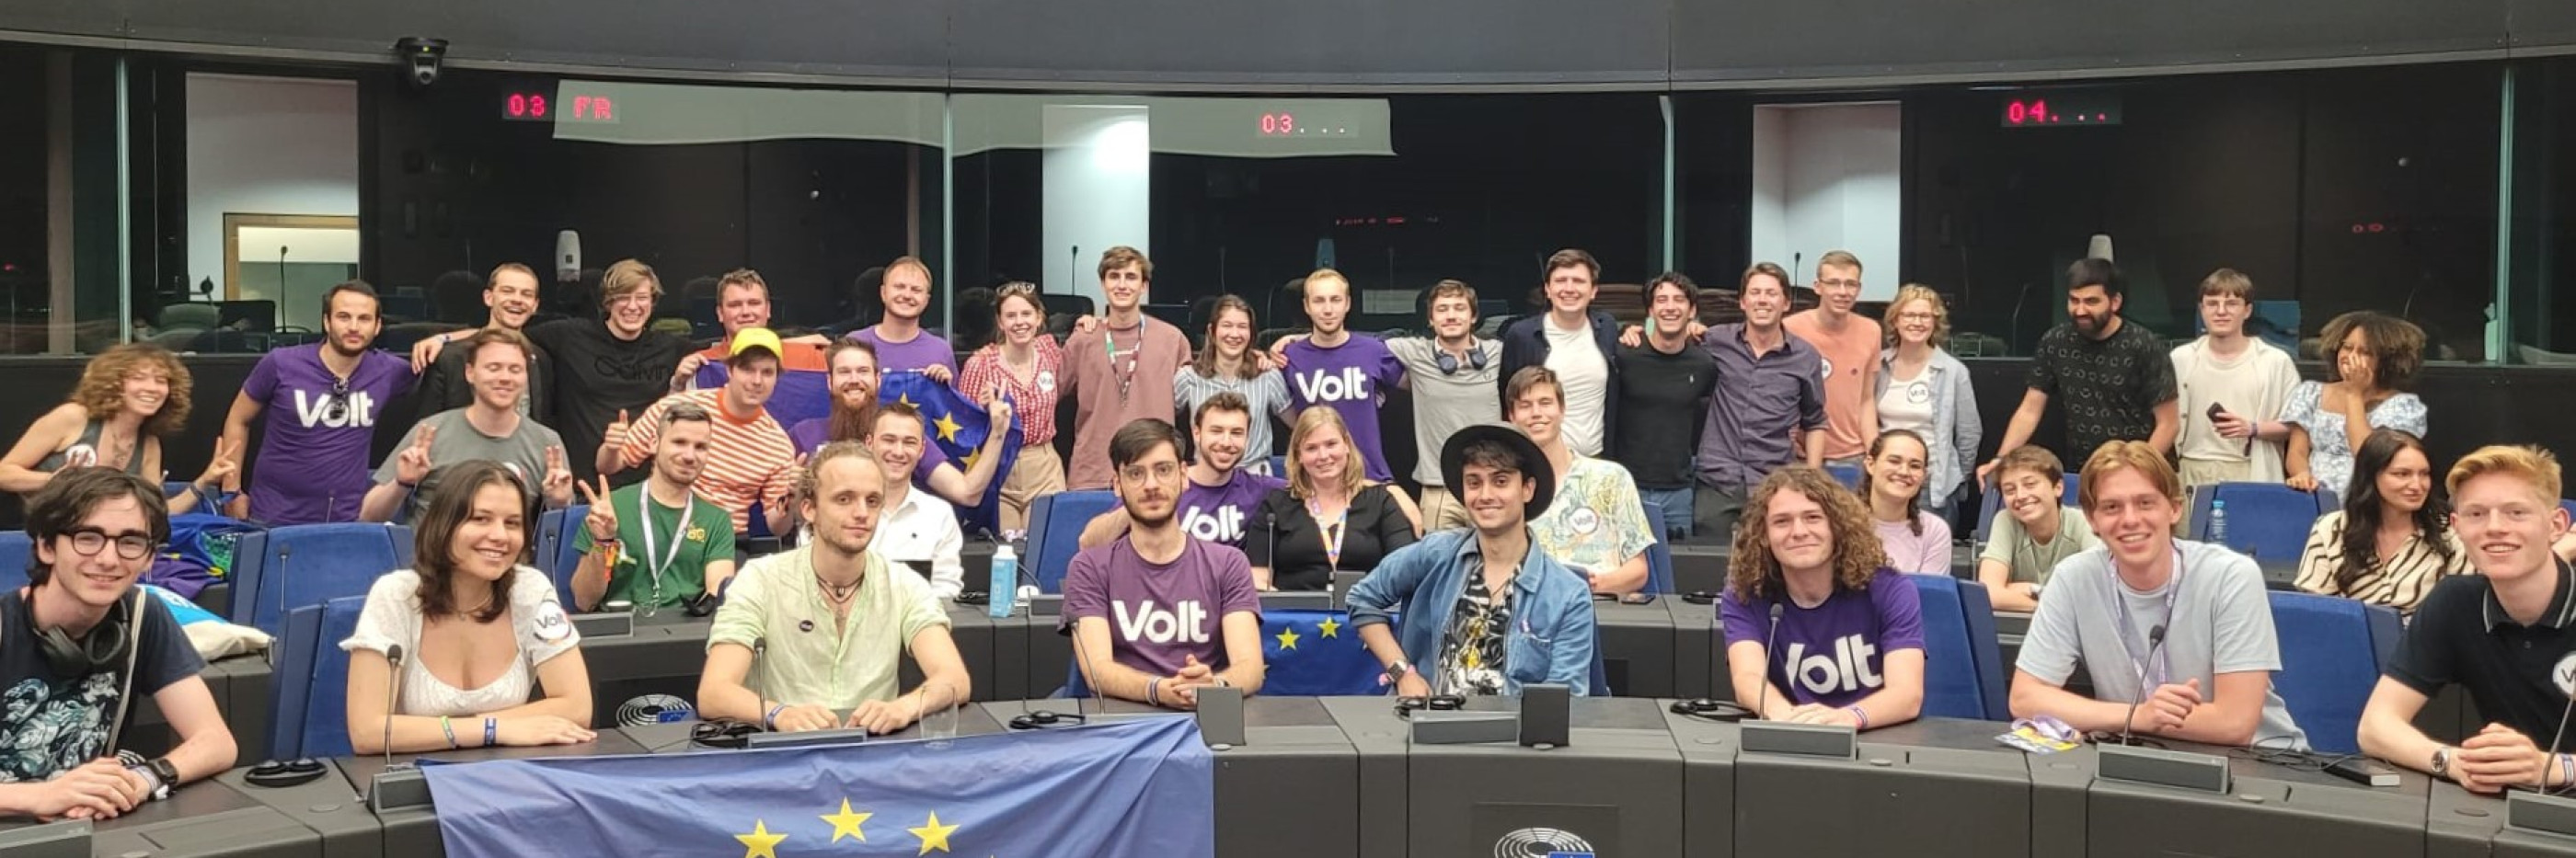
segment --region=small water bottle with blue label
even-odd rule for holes
[[[1014,598],[1018,588],[1018,574],[1016,553],[1008,542],[1001,542],[997,546],[991,561],[991,575],[988,593],[988,616],[997,619],[1010,617],[1018,600]]]
[[[2211,543],[2222,546],[2228,546],[2228,528],[2224,500],[2213,500],[2208,525],[2208,536]]]

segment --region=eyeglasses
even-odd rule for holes
[[[1861,285],[1859,280],[1830,279],[1820,279],[1815,282],[1818,287],[1824,287],[1858,289]]]
[[[1897,315],[1901,321],[1936,321],[1939,317],[1937,313],[1926,311],[1909,311]]]
[[[1172,462],[1161,462],[1149,467],[1134,464],[1118,471],[1121,479],[1130,483],[1143,483],[1150,477],[1157,481],[1168,481],[1180,474],[1181,466]]]
[[[106,549],[111,540],[115,544],[117,555],[126,560],[140,560],[153,555],[159,544],[148,536],[129,534],[111,538],[105,531],[95,528],[80,528],[69,532],[74,551],[83,556],[96,556]]]

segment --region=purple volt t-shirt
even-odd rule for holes
[[[1238,610],[1260,616],[1260,603],[1245,555],[1234,548],[1187,539],[1180,555],[1170,564],[1152,564],[1139,555],[1125,536],[1112,543],[1082,551],[1072,559],[1063,586],[1062,624],[1067,629],[1083,618],[1099,617],[1109,623],[1115,660],[1124,666],[1165,677],[1181,671],[1187,655],[1219,671],[1229,667],[1220,624],[1224,615]]]
[[[1406,376],[1402,364],[1380,339],[1354,333],[1342,345],[1322,349],[1302,339],[1289,345],[1286,352],[1289,365],[1286,372],[1292,409],[1299,413],[1316,404],[1330,405],[1343,418],[1366,465],[1366,477],[1381,482],[1390,480],[1390,470],[1382,448],[1378,409],[1385,402],[1387,389],[1401,384]]]
[[[958,369],[954,351],[949,342],[925,330],[920,332],[910,341],[903,343],[892,343],[879,338],[875,326],[871,325],[849,333],[847,338],[868,343],[875,347],[879,371],[919,371],[935,364],[947,368],[953,380]]]
[[[1873,576],[1865,592],[1840,587],[1820,606],[1807,609],[1784,597],[1777,600],[1784,606],[1765,675],[1796,704],[1812,703],[1840,709],[1854,704],[1885,686],[1884,654],[1899,649],[1925,649],[1917,588],[1902,575],[1884,567]],[[1741,600],[1731,586],[1723,594],[1719,611],[1728,647],[1741,642],[1763,643],[1769,635],[1771,599]],[[1794,666],[1794,675],[1783,666]]]
[[[1283,479],[1248,472],[1239,468],[1230,474],[1227,482],[1218,486],[1205,486],[1193,481],[1188,482],[1179,499],[1178,512],[1183,530],[1194,539],[1240,548],[1248,528],[1255,525],[1251,517],[1269,492],[1287,486]]]
[[[829,417],[804,419],[788,429],[787,434],[797,453],[809,454],[829,441]],[[938,466],[950,460],[936,443],[924,443],[921,457],[913,470],[913,481],[923,486]]]
[[[416,380],[407,360],[377,350],[364,353],[341,393],[337,377],[322,363],[320,345],[272,351],[258,362],[242,388],[243,394],[262,405],[266,423],[248,491],[251,518],[269,526],[356,521],[361,500],[371,486],[368,460],[375,426],[387,402],[412,390]]]

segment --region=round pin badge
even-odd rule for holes
[[[567,616],[559,604],[549,601],[540,604],[531,622],[535,636],[541,641],[549,643],[560,642],[570,635],[573,629]]]
[[[799,631],[809,633],[814,630],[815,624],[810,620],[804,620],[799,623],[798,627]]]
[[[2551,672],[2552,680],[2563,695],[2576,696],[2576,653],[2571,653],[2558,660]]]
[[[1584,507],[1575,509],[1568,517],[1569,526],[1582,535],[1590,535],[1598,529],[1600,523],[1598,514],[1590,508]]]
[[[1056,387],[1056,376],[1052,370],[1042,370],[1037,374],[1035,382],[1037,389],[1042,392],[1053,392]]]

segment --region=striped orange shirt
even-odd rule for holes
[[[712,417],[713,430],[702,472],[691,487],[698,496],[726,510],[737,533],[748,533],[751,504],[758,500],[774,511],[785,499],[794,485],[795,450],[782,427],[765,409],[753,418],[743,419],[727,412],[721,404],[722,389],[693,391],[670,396],[654,404],[633,424],[627,444],[620,451],[625,466],[632,469],[648,462],[657,446],[664,413],[673,401],[686,401],[705,409]]]

